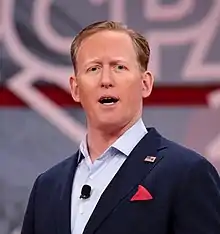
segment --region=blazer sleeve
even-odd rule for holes
[[[174,234],[220,234],[220,178],[215,168],[206,159],[202,159],[191,167],[186,176],[180,185],[181,187],[176,197],[176,202],[174,208],[174,221],[173,226]]]
[[[34,222],[35,218],[34,216],[35,210],[35,199],[37,190],[37,186],[38,182],[40,176],[39,175],[37,179],[36,179],[30,194],[27,207],[25,213],[23,222],[21,232],[21,234],[35,234],[35,230],[34,226],[35,220]]]

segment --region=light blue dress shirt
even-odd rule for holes
[[[147,130],[141,118],[138,121],[121,136],[97,159],[92,163],[88,151],[87,147],[86,138],[81,142],[80,147],[80,152],[84,155],[84,159],[80,162],[77,168],[73,183],[72,189],[71,202],[71,234],[82,234],[85,227],[100,197],[108,185],[124,162],[134,148],[147,132]],[[91,192],[91,196],[87,199],[80,199],[81,190],[84,184],[90,185],[92,189]]]

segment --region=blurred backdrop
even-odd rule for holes
[[[108,19],[120,21],[146,35],[150,43],[152,54],[150,64],[150,69],[155,74],[156,82],[152,96],[145,103],[143,119],[147,126],[154,126],[168,138],[198,151],[210,160],[220,172],[220,6],[220,0],[81,0],[0,0],[0,51],[1,55],[0,72],[0,234],[15,234],[19,231],[30,190],[37,175],[74,153],[77,149],[80,140],[85,132],[85,118],[81,108],[74,103],[69,95],[68,78],[73,72],[71,65],[69,51],[71,41],[78,31],[83,27],[95,21]]]

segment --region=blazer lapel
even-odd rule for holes
[[[78,151],[71,159],[71,163],[67,162],[64,169],[63,170],[63,174],[60,175],[60,179],[59,184],[57,188],[57,204],[56,217],[57,233],[60,234],[71,234],[71,200],[72,186],[73,180],[77,166],[78,155]]]
[[[160,160],[162,157],[157,155],[158,148],[164,147],[160,145],[161,137],[154,128],[152,128],[147,130],[150,131],[145,136],[138,144],[131,153],[117,173],[108,186],[102,195],[89,220],[84,230],[83,234],[89,234],[94,233],[103,221],[110,215],[113,210],[118,204],[134,187],[138,185],[141,180],[147,175]],[[157,158],[151,162],[144,160],[148,156],[152,156]]]

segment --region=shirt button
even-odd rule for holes
[[[81,215],[85,212],[83,212],[83,209],[80,205],[79,212]]]

